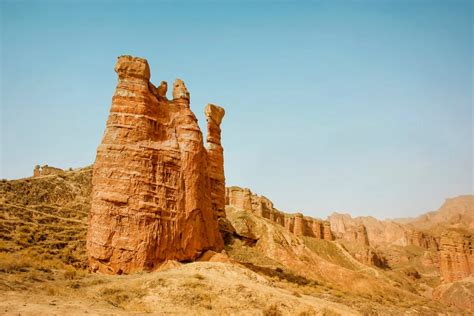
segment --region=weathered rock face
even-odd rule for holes
[[[305,236],[328,240],[333,240],[333,235],[331,231],[329,222],[320,220],[305,216],[300,213],[292,214],[288,214],[280,211],[273,207],[273,203],[268,198],[254,194],[248,189],[233,186],[226,188],[226,205],[253,212],[255,214],[283,226],[292,233],[298,236]]]
[[[337,238],[352,241],[357,241],[360,243],[375,246],[393,244],[391,245],[406,246],[413,245],[428,249],[429,248],[438,249],[438,239],[430,234],[416,230],[410,226],[401,224],[390,220],[381,221],[371,217],[359,217],[353,218],[347,214],[332,213],[328,218],[331,224],[331,228]]]
[[[225,187],[224,164],[223,148],[221,144],[221,132],[220,125],[225,112],[223,108],[212,104],[208,104],[205,109],[205,113],[208,125],[207,142],[207,146],[209,165],[209,172],[211,188],[211,201],[213,210],[219,218],[225,218]]]
[[[222,170],[222,176],[218,179],[223,182],[223,165],[218,167],[219,161],[208,158],[216,156],[212,151],[208,153],[203,144],[203,138],[195,116],[189,107],[189,94],[183,81],[178,79],[173,86],[173,101],[166,98],[167,85],[165,81],[157,88],[150,83],[150,70],[146,59],[124,56],[120,56],[114,68],[119,78],[102,142],[98,148],[93,171],[93,190],[87,244],[89,263],[92,270],[108,273],[129,273],[134,271],[155,269],[160,262],[167,260],[187,261],[195,259],[206,250],[220,251],[223,247],[223,241],[218,229],[217,214],[213,210],[212,201],[220,201],[226,198],[212,193],[211,180],[216,178],[214,170]],[[214,142],[220,143],[220,135],[211,132]]]
[[[372,246],[383,244],[393,244],[403,246],[408,245],[406,233],[407,229],[401,224],[390,221],[381,221],[371,217],[359,217],[353,218],[348,214],[333,213],[328,218],[331,224],[331,228],[337,238],[349,240],[356,238],[357,239],[357,234],[362,224],[365,228],[368,241]]]
[[[469,276],[474,273],[474,236],[466,232],[458,230],[448,230],[442,234],[440,241],[440,271],[444,282],[451,282],[462,279]]]
[[[438,239],[426,233],[420,231],[414,230],[408,230],[406,233],[407,244],[409,245],[413,245],[428,249],[429,248],[431,248],[438,249],[439,243]]]

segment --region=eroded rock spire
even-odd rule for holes
[[[102,141],[98,148],[93,171],[93,190],[87,242],[87,249],[90,266],[93,271],[119,274],[142,270],[152,270],[161,262],[168,259],[183,261],[193,260],[206,250],[220,251],[223,247],[223,241],[218,229],[217,213],[213,209],[213,201],[225,199],[221,186],[217,195],[213,191],[216,168],[223,174],[223,165],[217,166],[212,150],[208,153],[203,144],[203,137],[194,114],[189,107],[189,94],[183,81],[178,79],[173,85],[173,100],[166,99],[166,82],[156,88],[149,82],[150,70],[146,59],[122,55],[114,66],[119,78]]]
[[[211,184],[211,190],[212,206],[215,213],[220,217],[225,217],[225,195],[226,191],[225,187],[224,164],[223,148],[221,144],[221,130],[220,125],[224,116],[225,112],[223,108],[212,104],[208,104],[205,109],[205,113],[208,125],[207,132],[207,148],[209,160],[209,173]]]

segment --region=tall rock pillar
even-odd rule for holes
[[[145,59],[128,56],[120,56],[115,66],[118,81],[104,134],[98,149],[93,169],[91,210],[89,216],[87,243],[88,260],[91,270],[105,273],[118,274],[144,270],[153,270],[159,263],[169,259],[181,261],[194,260],[206,250],[220,251],[223,247],[216,214],[212,210],[211,182],[208,171],[208,156],[197,120],[190,108],[189,93],[181,80],[176,80],[173,86],[173,101],[166,98],[167,83],[163,82],[157,89],[150,82],[150,69]]]
[[[224,170],[224,163],[223,148],[221,144],[221,132],[220,125],[225,113],[224,109],[216,105],[208,104],[205,109],[205,113],[208,125],[207,136],[207,148],[209,173],[211,188],[211,197],[212,209],[219,218],[225,218],[225,204],[226,194]]]

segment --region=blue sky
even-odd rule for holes
[[[31,176],[35,164],[47,164],[64,168],[85,166],[92,163],[103,132],[116,82],[113,67],[117,56],[127,54],[148,58],[154,83],[182,78],[191,92],[191,106],[204,128],[203,108],[208,102],[224,106],[227,112],[222,126],[227,184],[247,187],[272,199],[278,209],[323,217],[334,211],[385,218],[413,216],[439,207],[446,198],[473,192],[472,169],[473,7],[470,1],[283,1],[184,2],[121,1],[1,1],[1,179]]]

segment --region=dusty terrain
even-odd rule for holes
[[[408,258],[384,268],[361,263],[348,248],[360,246],[342,240],[331,241],[293,234],[284,227],[244,209],[226,206],[226,215],[236,232],[226,237],[225,253],[214,262],[181,263],[170,261],[166,262],[154,272],[114,276],[92,274],[87,271],[85,245],[88,211],[90,207],[91,167],[57,174],[18,180],[0,182],[0,205],[1,209],[0,288],[2,297],[0,313],[18,315],[85,314],[123,314],[127,313],[245,315],[434,315],[468,315],[473,295],[472,277],[449,283],[441,283],[438,267],[424,264],[427,250],[417,246],[393,246],[385,250],[393,255]]]

